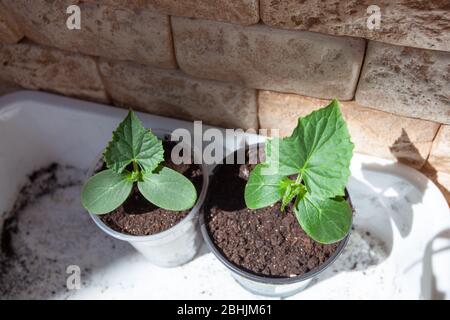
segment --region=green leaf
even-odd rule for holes
[[[120,123],[118,127],[113,133],[113,137],[104,152],[104,159],[108,168],[120,174],[129,164],[134,163],[139,165],[144,172],[152,172],[164,159],[164,152],[161,141],[149,130],[144,128],[141,122],[131,109],[126,118]]]
[[[131,192],[134,183],[128,178],[126,174],[120,174],[116,173],[111,170],[105,170],[91,177],[84,186],[81,197],[83,207],[92,214],[105,214],[112,211],[118,207],[127,199]]]
[[[298,174],[305,160],[300,153],[300,146],[298,142],[294,139],[288,137],[286,138],[281,138],[275,137],[271,139],[268,139],[265,145],[266,163],[272,170],[280,175],[289,176],[289,175]]]
[[[299,118],[297,126],[290,137],[284,138],[274,138],[266,141],[266,162],[255,167],[246,186],[245,197],[247,206],[252,209],[260,208],[273,204],[281,199],[281,210],[295,199],[294,206],[295,215],[304,230],[314,239],[323,243],[332,243],[340,240],[348,233],[352,219],[352,213],[349,205],[343,198],[345,189],[350,173],[349,168],[354,146],[350,140],[350,136],[346,124],[340,111],[338,100],[333,100],[328,106],[313,112],[303,118]],[[264,176],[260,173],[263,167],[272,173]],[[296,180],[289,179],[296,175]]]
[[[338,100],[334,100],[326,107],[318,110],[303,118],[299,119],[298,125],[289,139],[295,140],[300,147],[299,154],[302,159],[302,164],[300,170],[307,190],[315,196],[324,198],[333,197],[339,195],[343,196],[345,187],[348,181],[350,174],[349,168],[353,152],[354,146],[350,139],[350,136],[345,121],[340,111]]]
[[[288,184],[287,183],[286,188],[282,196],[281,202],[281,211],[285,211],[284,210],[287,204],[289,204],[292,199],[296,196],[295,191],[292,184]]]
[[[144,173],[143,180],[138,182],[138,187],[142,195],[149,201],[161,208],[174,211],[182,211],[192,208],[195,204],[197,197],[196,189],[190,180],[181,174],[173,170],[163,166],[160,170],[154,173]]]
[[[244,196],[247,207],[251,209],[256,209],[265,207],[271,205],[275,203],[281,199],[284,191],[281,183],[283,176],[279,175],[264,175],[262,171],[268,168],[263,164],[257,164],[250,174],[249,179],[247,183],[245,188],[245,192]]]
[[[312,196],[307,193],[294,209],[296,217],[304,231],[313,239],[321,243],[328,244],[336,242],[344,238],[348,233],[350,229],[352,221],[352,211],[347,201],[342,201],[331,199],[320,199]]]
[[[283,212],[285,208],[296,196],[300,196],[301,199],[306,191],[304,186],[300,184],[298,184],[294,181],[287,178],[285,179],[289,180],[289,181],[285,189],[282,188],[284,191],[282,198],[281,209]],[[282,185],[283,187],[283,182]]]
[[[266,149],[269,153],[266,161],[274,168],[278,166],[280,174],[291,175],[296,173],[301,175],[308,192],[318,197],[327,198],[339,195],[344,195],[344,189],[348,181],[350,174],[349,168],[354,146],[350,140],[350,136],[345,122],[340,111],[338,102],[334,99],[328,106],[313,112],[307,116],[299,119],[298,124],[292,135],[288,138],[269,140]],[[279,149],[279,154],[275,153]]]

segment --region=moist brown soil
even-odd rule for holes
[[[147,201],[140,193],[136,185],[130,195],[123,205],[108,214],[100,216],[100,219],[113,230],[126,234],[139,236],[152,235],[169,229],[177,224],[187,216],[190,210],[180,211],[171,211],[160,208]],[[200,165],[190,164],[182,164],[178,165],[173,163],[170,156],[175,143],[165,140],[163,143],[165,159],[163,165],[183,174],[194,184],[198,195],[200,194],[203,182],[202,171]]]
[[[245,164],[243,165],[222,165],[218,167],[210,186],[209,194],[205,208],[205,218],[208,231],[214,243],[229,261],[241,268],[258,275],[277,277],[291,277],[301,275],[318,267],[329,259],[340,243],[325,245],[315,242],[303,231],[293,213],[292,205],[286,207],[284,213],[280,209],[280,202],[262,209],[254,210],[246,208],[244,197],[244,191],[248,176],[253,166]]]

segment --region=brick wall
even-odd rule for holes
[[[358,152],[399,160],[425,173],[439,185],[450,201],[450,74],[450,3],[445,0],[430,1],[420,0],[376,1],[381,10],[380,29],[371,30],[367,27],[368,7],[374,1],[302,0],[182,0],[0,0],[0,95],[22,89],[42,90],[188,120],[202,120],[213,125],[244,128],[280,128],[283,134],[289,133],[298,117],[326,104],[328,99],[336,97],[342,101],[342,108]],[[66,8],[73,3],[81,7],[81,30],[68,30]]]

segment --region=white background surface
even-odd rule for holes
[[[348,188],[356,210],[355,227],[347,247],[341,257],[308,288],[290,299],[344,299],[395,298],[406,299],[429,298],[450,298],[450,215],[447,203],[435,185],[421,174],[403,165],[367,156],[355,155],[351,167],[352,175]],[[204,247],[193,261],[181,267],[165,269],[150,265],[127,244],[110,238],[96,227],[79,203],[80,184],[56,190],[54,194],[42,198],[20,214],[18,232],[14,239],[13,245],[23,261],[13,261],[8,277],[14,278],[17,283],[8,283],[11,288],[5,298],[107,299],[111,298],[138,299],[250,299],[256,297],[240,287],[232,278],[225,267]],[[60,182],[81,181],[86,171],[109,139],[111,133],[127,111],[42,93],[22,92],[0,98],[0,213],[10,211],[20,186],[27,181],[27,174],[52,162],[73,166],[58,171]],[[148,127],[173,129],[179,127],[191,128],[191,123],[142,114],[143,121]],[[77,265],[81,267],[82,290],[71,291],[66,289],[67,265]]]

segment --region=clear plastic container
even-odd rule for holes
[[[203,183],[202,188],[195,205],[184,219],[171,228],[162,232],[153,235],[143,236],[137,236],[120,233],[112,229],[102,222],[99,216],[91,214],[90,215],[99,228],[109,235],[120,240],[126,241],[139,251],[147,260],[153,264],[163,267],[175,267],[186,263],[193,259],[198,251],[202,243],[202,238],[199,229],[198,223],[199,211],[203,205],[208,187],[209,177],[206,165],[200,165],[203,173]],[[160,138],[166,135],[170,135],[171,132],[159,129],[152,129],[153,133]],[[87,178],[91,177],[98,167],[101,157],[99,156],[96,162],[88,172]],[[194,151],[193,154],[195,158],[200,157],[198,153]]]

